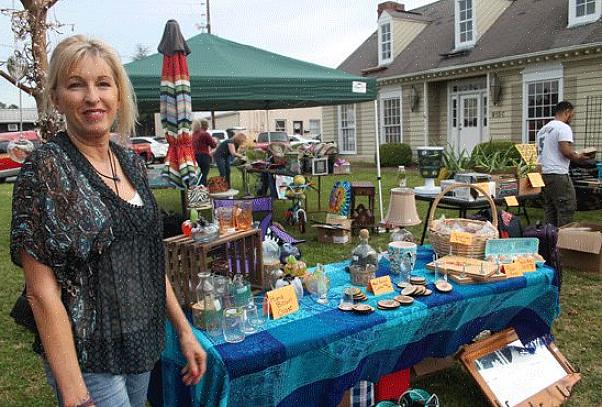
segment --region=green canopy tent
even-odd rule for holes
[[[276,54],[254,47],[233,42],[208,33],[202,33],[186,40],[191,52],[188,57],[188,64],[190,76],[192,107],[194,111],[265,110],[307,107],[364,102],[376,100],[376,81],[371,78],[359,77],[334,69],[324,67]],[[163,59],[162,54],[156,54],[124,65],[132,82],[138,102],[138,106],[141,111],[158,111],[161,74]]]
[[[186,40],[191,52],[187,58],[189,71],[192,106],[194,111],[268,110],[347,104],[374,101],[375,118],[377,118],[376,79],[351,75],[342,71],[313,64],[273,53],[254,47],[230,41],[208,33],[202,33]],[[140,111],[159,111],[161,75],[163,60],[162,54],[155,54],[143,59],[126,64],[125,68],[133,85]],[[376,152],[380,215],[383,216],[382,195],[379,152],[377,147]],[[379,144],[378,120],[375,120],[376,145]]]

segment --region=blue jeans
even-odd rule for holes
[[[95,403],[95,407],[144,407],[147,399],[147,393],[150,376],[150,372],[139,374],[134,374],[118,375],[99,373],[83,373],[83,377],[88,391]],[[44,361],[44,368],[48,382],[54,391],[58,401],[58,405],[62,407],[63,405],[55,379],[48,364]]]
[[[230,179],[230,166],[231,162],[229,157],[215,157],[214,155],[214,160],[219,171],[221,177],[225,178],[228,183],[228,184],[231,188]]]

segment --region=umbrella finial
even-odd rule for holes
[[[188,56],[191,52],[191,51],[182,34],[178,23],[175,19],[171,19],[166,22],[163,36],[158,47],[158,50],[161,54],[170,56],[175,54],[177,52],[183,52]]]

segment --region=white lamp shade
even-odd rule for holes
[[[382,220],[382,224],[389,228],[396,227],[404,227],[417,225],[421,223],[416,207],[415,194],[413,190],[408,188],[392,188],[390,192],[390,198],[388,211],[386,217]]]

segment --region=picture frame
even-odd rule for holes
[[[561,405],[570,397],[573,386],[580,381],[581,376],[561,353],[553,342],[546,343],[542,340],[534,340],[534,348],[528,350],[524,347],[513,329],[507,329],[482,340],[466,346],[461,352],[459,358],[461,362],[475,380],[488,400],[492,407],[523,407]]]
[[[326,157],[322,158],[314,158],[312,161],[312,175],[327,175],[328,173],[328,159],[329,158]]]

